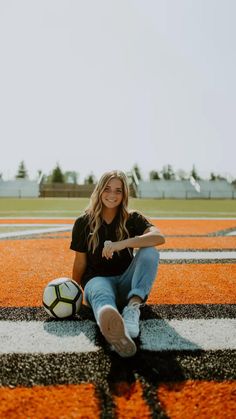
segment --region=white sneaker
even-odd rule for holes
[[[122,357],[130,357],[136,354],[137,349],[135,344],[131,338],[126,330],[124,322],[122,317],[116,309],[110,305],[104,305],[100,310],[98,314],[98,324],[100,328],[101,332],[105,338],[112,346],[115,351]]]
[[[123,311],[122,316],[124,320],[126,328],[127,329],[129,334],[132,338],[136,338],[139,334],[140,331],[139,326],[140,311],[139,306],[141,305],[135,303],[125,307]]]

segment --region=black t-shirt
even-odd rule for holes
[[[74,224],[72,232],[72,239],[70,249],[79,252],[86,253],[87,261],[86,269],[83,275],[81,282],[83,288],[90,279],[96,276],[110,276],[121,275],[129,266],[133,258],[133,249],[124,249],[119,252],[115,252],[111,260],[101,256],[105,240],[117,241],[116,232],[116,228],[118,220],[117,215],[109,225],[104,220],[98,232],[99,238],[99,244],[94,253],[90,250],[88,250],[88,240],[90,233],[90,228],[88,222],[88,215],[84,214],[77,218]],[[142,235],[146,229],[152,225],[144,216],[139,213],[134,211],[129,214],[129,217],[126,223],[126,227],[129,233],[129,237],[132,237]]]

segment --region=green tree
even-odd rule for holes
[[[163,166],[162,173],[163,179],[168,180],[174,180],[175,178],[175,174],[171,165],[169,164],[165,166]]]
[[[95,176],[91,173],[84,179],[84,184],[95,184],[96,182]]]
[[[62,171],[58,163],[57,163],[56,167],[53,169],[51,178],[51,182],[54,183],[64,183],[64,176]]]
[[[200,176],[199,176],[195,167],[195,165],[193,165],[193,167],[190,173],[190,177],[191,176],[196,180],[200,180]]]
[[[152,180],[160,180],[160,176],[158,172],[158,171],[153,170],[151,171],[150,171],[149,175],[149,179]]]
[[[64,174],[65,183],[70,183],[77,184],[78,177],[78,173],[75,171],[66,171]]]
[[[18,168],[18,171],[15,177],[17,178],[15,179],[24,179],[28,177],[27,171],[25,165],[24,161],[21,161]]]

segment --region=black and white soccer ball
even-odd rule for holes
[[[69,278],[63,277],[52,280],[48,283],[44,290],[43,295],[43,305],[46,311],[51,317],[56,318],[66,318],[75,316],[79,311],[81,307],[82,303],[83,295],[82,290],[78,283]]]

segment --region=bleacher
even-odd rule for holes
[[[0,197],[15,197],[19,198],[28,197],[38,197],[39,195],[39,185],[38,181],[31,180],[27,179],[17,179],[13,180],[7,180],[9,181],[0,180]]]
[[[230,183],[225,180],[217,180],[213,181],[201,180],[194,184],[187,180],[163,180],[157,180],[147,181],[139,180],[139,184],[135,186],[137,191],[136,196],[140,198],[177,198],[182,199],[203,198],[207,199],[218,198],[226,198],[231,199],[236,198],[236,191],[234,187]]]
[[[236,197],[236,193],[235,189],[230,183],[225,180],[203,181],[202,180],[198,182],[200,186],[201,196],[207,198],[233,198],[235,193],[235,197]]]

